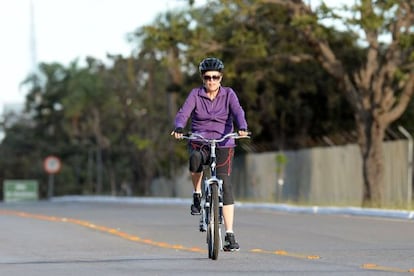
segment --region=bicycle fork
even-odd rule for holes
[[[211,177],[213,178],[205,179],[204,182],[204,195],[202,204],[203,207],[201,211],[200,224],[200,232],[204,232],[207,230],[207,226],[210,222],[211,216],[210,218],[211,212],[210,213],[211,191],[211,185],[218,185],[219,205],[219,224],[223,224],[223,190],[222,188],[223,182],[222,180],[215,177]]]

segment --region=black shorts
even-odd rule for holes
[[[234,203],[232,187],[231,179],[230,177],[232,169],[232,165],[234,156],[234,148],[216,148],[216,169],[217,177],[223,180],[223,204],[226,205],[232,204]],[[190,153],[189,168],[191,172],[202,172],[205,165],[209,165],[210,161],[210,147],[208,146],[196,143],[190,143]]]
[[[189,168],[191,172],[199,172],[203,171],[203,166],[209,165],[210,161],[210,148],[209,146],[196,143],[190,143],[190,168]],[[234,156],[234,148],[216,148],[216,157],[217,167],[216,165],[217,174],[230,176],[232,168],[232,164]]]

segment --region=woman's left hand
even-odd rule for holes
[[[238,133],[240,136],[248,136],[249,134],[250,133],[246,130],[239,130]]]

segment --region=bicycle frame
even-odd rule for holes
[[[198,140],[207,144],[210,146],[210,161],[208,165],[210,172],[210,176],[204,180],[204,193],[202,199],[202,204],[203,208],[201,212],[200,225],[200,232],[207,232],[207,236],[206,241],[208,245],[208,252],[209,258],[216,260],[218,257],[219,248],[222,248],[222,243],[221,230],[220,226],[223,222],[223,214],[222,210],[223,206],[223,188],[222,190],[223,180],[217,177],[216,168],[217,164],[216,153],[217,144],[227,139],[251,138],[248,136],[239,136],[238,133],[230,133],[219,139],[208,139],[197,133],[191,133],[193,134],[183,136],[182,139],[194,140]]]
[[[209,199],[208,198],[212,193],[212,185],[218,184],[219,207],[219,220],[221,225],[222,223],[222,213],[223,201],[222,203],[223,191],[222,187],[223,183],[223,180],[218,178],[217,175],[216,168],[217,164],[216,153],[217,141],[215,140],[210,140],[210,161],[208,166],[210,170],[210,176],[209,178],[205,178],[204,183],[204,194],[206,195],[205,199]],[[205,221],[209,221],[209,217],[206,217]],[[204,203],[209,207],[208,205],[208,201]]]

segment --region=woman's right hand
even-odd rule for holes
[[[183,128],[175,128],[171,133],[170,135],[174,136],[175,139],[182,139],[183,133]]]

